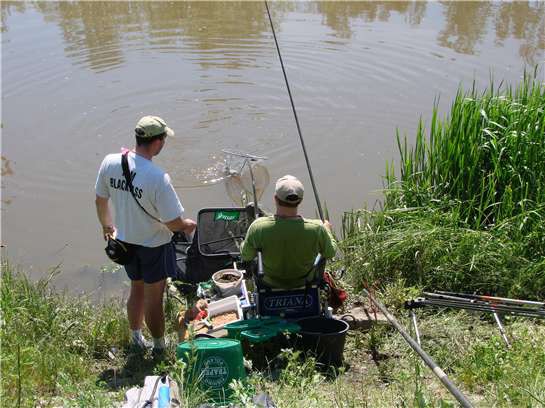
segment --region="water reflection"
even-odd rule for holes
[[[14,173],[11,167],[11,163],[9,159],[8,159],[3,156],[1,156],[1,167],[0,174],[2,177],[9,176],[13,175]]]
[[[409,2],[338,2],[317,2],[317,11],[325,17],[324,23],[334,30],[336,36],[343,38],[350,38],[352,35],[352,26],[354,18],[361,18],[367,22],[381,21],[386,23],[390,18],[393,11],[405,16],[409,24],[415,26],[420,24],[425,13],[427,4],[421,1]]]
[[[442,3],[444,8],[445,20],[445,27],[439,34],[438,41],[442,46],[450,48],[458,52],[468,54],[474,54],[477,42],[483,38],[487,30],[486,22],[492,10],[492,5],[487,2],[473,2],[464,4],[447,1]]]
[[[29,6],[43,14],[47,21],[56,23],[61,27],[66,45],[65,52],[79,64],[85,64],[95,71],[101,71],[119,66],[126,61],[126,53],[146,39],[152,48],[164,52],[175,52],[187,47],[204,51],[198,62],[204,68],[212,66],[234,69],[255,65],[255,55],[262,51],[261,40],[264,35],[269,36],[270,30],[263,4],[259,2],[82,2],[2,2],[2,31],[9,30],[8,17],[13,12],[23,13]],[[500,46],[511,37],[522,41],[519,52],[526,62],[533,63],[537,53],[545,49],[545,4],[541,2],[456,2],[447,1],[432,5],[441,8],[444,17],[443,26],[437,37],[438,44],[464,54],[474,54],[489,30],[494,32],[496,45]],[[313,3],[274,3],[271,8],[278,28],[289,10],[323,15],[323,23],[332,29],[335,36],[346,39],[351,38],[356,18],[367,22],[388,22],[394,14],[403,16],[406,24],[419,27],[432,4],[420,1],[406,2],[381,2],[329,1]],[[217,60],[212,53],[221,52],[225,58]]]
[[[533,62],[536,54],[541,50],[545,50],[545,3],[541,2],[530,3],[526,2],[511,2],[507,3],[501,3],[499,11],[495,17],[495,22],[496,42],[500,45],[511,36],[522,41],[519,51],[519,54],[528,62]]]
[[[2,182],[1,186],[2,192],[1,196],[2,198],[0,202],[4,205],[10,205],[12,202],[12,198],[6,198],[4,190],[4,183],[5,179],[4,177],[8,176],[12,176],[14,173],[11,166],[11,161],[5,157],[1,155],[1,162],[0,175],[2,178]]]
[[[541,2],[503,2],[499,4],[483,2],[474,3],[456,2],[443,2],[445,17],[445,27],[438,36],[438,42],[442,45],[453,49],[460,53],[475,54],[477,45],[487,33],[489,24],[493,26],[496,44],[501,46],[509,36],[522,41],[519,50],[519,55],[528,63],[534,63],[537,52],[545,48],[545,4]]]
[[[203,51],[205,56],[198,61],[203,67],[220,66],[230,69],[252,66],[254,59],[251,54],[260,51],[256,44],[263,35],[263,31],[269,32],[269,24],[261,2],[98,2],[83,2],[32,2],[32,7],[44,15],[46,21],[58,24],[62,30],[66,46],[65,51],[68,56],[75,59],[78,64],[85,64],[97,71],[111,69],[124,63],[126,59],[125,53],[147,42],[145,50],[164,52],[176,52],[186,47]],[[20,4],[2,3],[2,21],[13,11],[24,12],[26,7]],[[293,4],[286,3],[274,5],[273,15],[275,20],[281,19],[282,13],[293,8]],[[215,59],[214,52],[222,52],[224,58],[220,61]],[[211,52],[210,58],[205,57],[207,52]]]

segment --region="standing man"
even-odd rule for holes
[[[327,259],[334,257],[337,246],[331,232],[331,225],[326,219],[323,223],[319,220],[305,219],[298,212],[298,207],[303,200],[304,188],[301,182],[293,176],[287,175],[276,181],[274,201],[276,206],[276,215],[256,219],[249,227],[241,252],[242,261],[250,261],[256,257],[258,251],[262,251],[265,283],[274,288],[290,289],[304,286],[318,254]]]
[[[187,234],[192,233],[197,225],[194,221],[183,217],[184,210],[167,174],[152,162],[152,158],[160,153],[166,142],[166,138],[174,136],[174,132],[166,124],[163,119],[156,116],[145,116],[138,121],[135,130],[136,141],[134,151],[126,152],[135,198],[126,184],[121,162],[122,153],[106,155],[101,165],[96,182],[96,205],[98,218],[103,230],[103,238],[113,237],[127,244],[134,249],[134,258],[124,267],[131,282],[130,292],[127,304],[128,319],[131,332],[131,344],[144,348],[152,346],[143,338],[142,329],[144,320],[152,336],[154,352],[162,352],[165,347],[164,335],[165,325],[163,306],[163,296],[166,278],[174,273],[176,262],[174,248],[171,242],[173,232],[181,231]],[[115,222],[113,220],[109,204],[110,198],[113,203]]]

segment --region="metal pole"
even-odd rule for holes
[[[410,312],[414,329],[415,330],[415,334],[418,345],[421,345],[420,335],[417,323],[416,314],[415,314],[413,309],[411,309]]]
[[[380,309],[387,319],[409,344],[414,351],[418,354],[454,397],[455,397],[462,407],[466,408],[473,407],[471,403],[451,381],[445,373],[423,349],[419,345],[415,340],[411,338],[403,328],[381,303],[374,298],[366,289],[363,289],[364,294]]]
[[[314,179],[310,163],[306,149],[300,126],[289,84],[286,72],[284,66],[273,24],[270,12],[267,1],[264,1],[266,8],[267,12],[277,51],[279,58],[288,93],[294,115],[297,128],[306,163],[315,197],[320,219],[324,222],[324,217],[316,185]]]
[[[501,303],[517,305],[522,305],[537,306],[545,308],[545,302],[532,301],[515,299],[498,297],[489,296],[483,295],[477,295],[461,293],[449,292],[443,291],[439,291],[435,293],[423,293],[429,295],[436,295],[457,297],[462,298],[468,298],[477,299],[485,301]]]
[[[496,312],[493,312],[494,317],[496,322],[498,326],[502,337],[508,348],[512,347],[508,339],[505,331],[500,318]]]
[[[255,181],[252,168],[252,161],[250,160],[251,161],[247,161],[251,178],[252,182],[252,190],[254,198],[254,219],[258,219],[258,207],[257,196],[256,192]]]
[[[494,313],[495,312],[500,312],[505,314],[509,314],[527,317],[540,318],[545,318],[545,312],[537,309],[530,309],[526,308],[502,305],[492,305],[481,302],[478,303],[466,301],[468,302],[455,301],[444,299],[430,299],[418,298],[420,299],[413,300],[407,303],[407,308],[422,306],[427,306],[446,307]]]

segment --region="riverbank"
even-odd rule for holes
[[[3,264],[1,302],[3,317],[1,332],[1,353],[2,371],[0,399],[5,406],[22,407],[112,407],[123,401],[124,391],[133,386],[142,385],[145,375],[167,371],[180,379],[182,369],[175,362],[175,337],[171,334],[166,360],[156,361],[148,354],[133,353],[128,346],[128,331],[122,303],[116,302],[97,305],[81,298],[72,298],[49,290],[50,279],[32,283],[22,274],[16,274],[8,264]],[[280,358],[284,359],[283,369],[272,373],[255,371],[251,372],[247,383],[236,385],[237,400],[243,407],[256,391],[267,391],[279,407],[328,407],[455,406],[452,398],[394,330],[384,326],[378,326],[370,331],[350,331],[344,355],[348,368],[333,379],[318,372],[312,359],[301,363],[296,352],[286,351]],[[423,346],[476,406],[490,407],[539,406],[545,401],[545,324],[529,319],[506,318],[505,326],[514,343],[511,350],[506,348],[492,320],[462,312],[422,312],[419,317]],[[407,328],[410,324],[405,312],[394,309],[395,301],[412,295],[415,289],[393,284],[386,287],[380,297],[391,300],[390,307]],[[185,390],[183,397],[188,407],[196,406],[205,398],[191,390]],[[168,332],[174,333],[171,313]]]
[[[401,304],[426,289],[476,292],[543,300],[545,294],[545,169],[541,161],[545,154],[545,87],[530,75],[515,89],[459,92],[446,119],[440,121],[434,108],[428,134],[422,122],[412,149],[399,137],[401,174],[396,175],[390,166],[386,176],[384,207],[379,211],[358,210],[344,215],[341,245],[345,257],[336,265],[347,270],[346,281],[352,300],[357,300],[364,285],[376,286],[378,295],[407,328],[410,324]],[[83,297],[75,298],[50,290],[54,275],[34,283],[3,260],[1,294],[1,401],[9,406],[44,406],[112,407],[121,402],[126,389],[143,383],[144,376],[165,371],[181,380],[181,369],[175,358],[175,305],[167,301],[169,345],[165,360],[157,361],[128,349],[128,331],[122,301],[94,304]],[[282,368],[274,371],[252,371],[246,384],[235,384],[235,396],[240,406],[247,406],[255,391],[266,390],[279,407],[328,407],[455,406],[452,398],[394,330],[378,325],[369,331],[349,331],[345,353],[347,368],[333,378],[319,374],[312,359],[301,362],[296,352],[284,351]],[[505,317],[505,327],[512,340],[512,349],[506,349],[493,321],[483,316],[451,311],[420,311],[419,318],[423,347],[477,407],[545,406],[545,324],[538,320]],[[202,402],[202,395],[189,388],[182,391],[185,406],[192,407]]]

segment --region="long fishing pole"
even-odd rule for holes
[[[414,351],[419,355],[438,378],[449,391],[464,408],[469,408],[473,406],[469,400],[465,396],[448,377],[445,373],[435,362],[405,330],[389,312],[384,305],[377,300],[365,289],[363,289],[364,294],[368,297],[371,302],[375,304],[384,315],[390,323],[402,336],[409,344]]]
[[[479,295],[463,293],[450,292],[446,291],[439,291],[432,293],[424,292],[424,295],[433,296],[449,296],[459,298],[465,298],[476,299],[496,303],[500,303],[518,305],[538,306],[545,309],[545,302],[532,301],[499,297],[490,296],[484,295]]]
[[[294,116],[300,140],[304,155],[310,178],[315,197],[319,215],[321,220],[324,221],[324,216],[316,185],[314,179],[310,163],[304,141],[299,122],[291,91],[290,88],[283,61],[280,51],[275,31],[270,12],[267,1],[264,1],[268,16],[275,43],[281,66],[286,85]]]
[[[444,372],[437,365],[403,329],[389,313],[384,306],[377,301],[364,289],[364,291],[367,295],[382,311],[390,322],[402,335],[410,345],[421,357],[434,373],[463,407],[473,407],[469,401],[448,378]],[[313,189],[320,217],[323,221],[324,217],[320,201],[314,179],[310,163],[306,149],[293,99],[278,43],[267,1],[264,1],[275,43],[281,66],[292,108],[294,115],[301,144]]]

